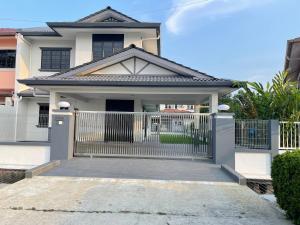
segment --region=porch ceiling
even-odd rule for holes
[[[108,99],[129,100],[133,100],[137,99],[141,100],[143,104],[198,104],[203,103],[208,101],[209,95],[210,94],[183,94],[177,95],[179,94],[150,94],[152,95],[146,94],[127,94],[95,93],[78,93],[74,94],[70,93],[59,93],[59,95],[68,98],[72,98],[80,100],[83,100],[87,102],[91,100],[104,99]]]

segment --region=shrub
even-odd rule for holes
[[[287,152],[281,155],[277,155],[274,159],[272,165],[272,174],[274,193],[277,199],[277,202],[282,209],[285,210],[288,218],[293,220],[296,225],[300,225],[300,150],[291,152]]]

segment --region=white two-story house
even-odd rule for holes
[[[18,31],[17,38],[16,73],[16,91],[17,99],[15,105],[19,119],[17,125],[17,140],[45,140],[48,135],[48,126],[51,126],[51,114],[54,109],[58,109],[58,101],[68,101],[71,105],[71,109],[83,111],[111,111],[138,112],[159,110],[159,105],[192,105],[196,107],[191,110],[197,111],[197,106],[204,104],[209,105],[209,113],[217,112],[218,96],[229,93],[234,89],[232,80],[219,79],[165,58],[161,54],[161,48],[160,23],[140,22],[109,7],[99,11],[73,22],[48,22],[47,27],[22,29]]]

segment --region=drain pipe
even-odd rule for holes
[[[17,142],[17,138],[18,122],[18,116],[19,104],[23,98],[22,97],[21,95],[19,98],[15,92],[14,103],[15,105],[16,98],[17,100],[15,112],[15,126],[14,137],[14,141]],[[18,97],[19,99],[17,99]]]
[[[36,88],[33,88],[33,96],[36,97],[49,98],[49,94],[42,95],[36,94]]]
[[[160,35],[156,36],[158,37],[148,38],[142,38],[141,36],[141,45],[144,50],[144,44],[143,46],[144,41],[152,40],[156,40],[160,39]]]

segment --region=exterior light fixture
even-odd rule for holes
[[[68,110],[70,107],[70,103],[65,101],[60,101],[58,104],[60,110]]]
[[[222,104],[218,106],[218,110],[221,111],[228,111],[230,108],[230,106],[225,104]]]

